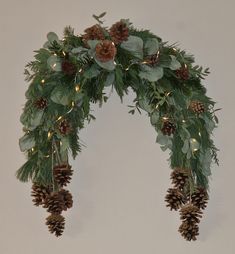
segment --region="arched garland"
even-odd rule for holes
[[[144,110],[149,116],[152,125],[158,133],[156,141],[160,144],[163,151],[170,149],[170,166],[173,170],[171,176],[173,187],[168,190],[166,197],[167,206],[172,210],[179,210],[182,222],[179,231],[186,240],[197,240],[199,219],[208,199],[208,178],[211,174],[210,167],[212,159],[218,164],[217,151],[211,138],[211,134],[218,121],[215,115],[214,103],[206,94],[206,90],[201,82],[210,71],[194,64],[194,58],[174,45],[169,45],[147,30],[136,30],[128,20],[121,20],[113,25],[110,29],[104,27],[102,20],[104,13],[99,16],[93,16],[97,21],[96,25],[86,29],[83,35],[75,35],[72,27],[66,27],[64,31],[64,37],[61,41],[56,34],[51,31],[47,36],[48,40],[42,48],[36,51],[35,60],[27,64],[25,71],[26,79],[30,84],[26,93],[27,100],[21,119],[25,134],[20,140],[20,149],[27,154],[27,161],[17,172],[18,179],[24,182],[31,180],[33,201],[36,206],[42,205],[51,215],[45,220],[50,232],[58,236],[62,234],[65,222],[62,211],[72,207],[72,196],[69,191],[64,189],[71,179],[72,171],[67,158],[70,150],[74,159],[81,150],[78,133],[84,127],[84,123],[96,118],[90,113],[90,104],[98,102],[101,106],[108,98],[104,92],[104,88],[110,86],[115,89],[121,100],[130,88],[136,93],[136,97],[129,113],[134,114],[136,110],[140,112]]]

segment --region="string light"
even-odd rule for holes
[[[65,57],[66,55],[66,54],[63,50],[62,53]]]
[[[83,68],[79,69],[79,73],[80,73],[84,70],[82,69]]]
[[[54,56],[57,56],[56,52],[55,54],[54,52]]]
[[[57,121],[60,121],[62,118],[62,116],[59,116],[57,119]]]
[[[72,102],[72,107],[76,106],[75,105],[75,102],[73,100]]]
[[[186,123],[186,122],[183,118],[182,123]]]
[[[201,138],[201,132],[198,133]]]
[[[31,151],[34,152],[36,150],[33,148],[31,148]]]
[[[167,120],[170,118],[166,117],[162,117],[162,119],[166,121]]]
[[[78,92],[80,91],[80,85],[79,84],[75,86],[75,91]]]
[[[52,67],[55,68],[57,64],[55,62]]]
[[[50,139],[52,135],[52,132],[49,131],[47,135],[48,137],[48,139]]]
[[[41,83],[44,84],[45,82],[44,78],[43,80],[42,78]]]

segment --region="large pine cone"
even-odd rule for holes
[[[51,233],[53,234],[54,232],[57,237],[62,235],[62,234],[64,230],[65,224],[65,219],[62,215],[56,214],[52,214],[46,218],[46,225],[47,225],[50,232]]]
[[[85,34],[82,37],[85,43],[86,44],[88,40],[104,40],[105,38],[104,32],[101,26],[97,24],[98,25],[93,25],[93,26],[88,28],[84,30]]]
[[[114,59],[115,56],[117,51],[115,46],[113,42],[108,40],[104,40],[96,45],[96,57],[102,62],[107,62]]]
[[[165,206],[170,207],[170,210],[178,210],[184,203],[185,205],[186,199],[184,195],[180,190],[173,188],[169,188],[167,192],[167,194],[165,198],[165,202],[168,204]]]
[[[35,206],[38,206],[43,204],[45,199],[46,199],[46,197],[50,194],[51,190],[52,189],[48,186],[44,186],[36,183],[33,183],[32,188],[31,196],[33,197],[33,200],[32,200]]]
[[[181,190],[185,187],[189,177],[189,171],[187,169],[181,168],[176,168],[172,171],[171,176],[172,184],[177,188]]]
[[[163,135],[167,135],[170,136],[170,135],[175,133],[176,129],[176,125],[168,120],[165,120],[163,123],[163,125],[161,130],[163,134]]]
[[[199,209],[203,209],[203,211],[206,207],[209,199],[209,196],[205,188],[199,187],[191,196],[191,200],[194,206],[198,207]]]
[[[190,104],[189,108],[195,113],[198,114],[205,112],[205,106],[202,102],[198,101],[192,101]]]
[[[63,209],[65,211],[73,206],[73,198],[71,194],[68,190],[62,189],[62,191],[61,189],[59,193],[62,197],[63,201],[64,204]]]
[[[64,210],[64,202],[63,198],[60,194],[59,192],[54,192],[47,196],[44,202],[44,206],[42,207],[47,208],[48,213],[59,214]]]
[[[199,234],[199,228],[197,224],[195,223],[189,223],[186,221],[187,222],[183,222],[179,228],[179,231],[184,238],[188,241],[194,240],[193,241],[197,240],[197,238],[196,238]]]
[[[195,206],[192,204],[188,204],[184,206],[180,209],[180,219],[184,222],[186,222],[190,224],[190,225],[193,224],[198,223],[200,222],[200,218],[202,218],[202,213],[199,208]]]
[[[68,164],[62,164],[54,167],[53,171],[54,177],[57,183],[62,187],[62,186],[66,186],[69,182],[70,184],[71,177],[73,173],[72,169],[71,171],[71,166]]]
[[[127,40],[129,35],[129,30],[127,26],[123,21],[120,21],[116,23],[110,28],[110,34],[112,41],[116,44],[122,43],[122,42]]]

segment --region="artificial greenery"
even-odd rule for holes
[[[121,20],[118,25],[124,27],[128,37],[118,44],[110,43],[110,53],[114,55],[107,61],[98,58],[97,46],[104,40],[113,42],[108,29],[103,26],[102,15],[93,17],[97,20],[96,28],[102,33],[103,39],[91,37],[85,40],[83,35],[76,35],[71,27],[65,27],[64,36],[61,41],[56,34],[51,31],[47,36],[47,41],[41,49],[35,51],[35,59],[26,65],[25,74],[29,86],[26,92],[26,103],[20,120],[24,126],[24,134],[20,141],[20,148],[27,156],[27,161],[17,172],[17,178],[24,182],[29,181],[44,185],[53,185],[54,181],[52,172],[53,166],[68,161],[69,153],[75,158],[81,151],[82,145],[79,138],[79,133],[86,123],[96,118],[91,114],[91,105],[98,102],[100,106],[107,101],[108,97],[104,92],[106,87],[112,87],[122,99],[132,89],[136,95],[128,113],[147,112],[151,124],[158,134],[156,140],[160,144],[162,151],[169,150],[170,155],[169,162],[171,168],[187,168],[191,170],[190,188],[194,189],[200,186],[208,189],[211,164],[212,160],[218,164],[217,150],[212,139],[212,133],[218,122],[214,101],[206,95],[206,90],[203,84],[203,80],[209,73],[208,68],[204,69],[194,63],[194,57],[182,50],[176,45],[169,45],[147,30],[138,30],[127,20]],[[198,113],[190,109],[191,101],[200,101],[205,107],[204,112]],[[167,135],[163,135],[163,126],[166,121],[170,121],[175,127],[175,131]],[[60,124],[64,119],[69,123],[69,131],[65,133],[60,132]],[[42,97],[48,104],[43,108],[38,108],[36,103]]]

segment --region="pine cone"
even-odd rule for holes
[[[66,135],[70,133],[71,131],[71,126],[68,120],[67,119],[63,119],[65,120],[60,121],[58,127],[59,130],[62,135]]]
[[[68,190],[63,189],[61,190],[60,190],[59,194],[60,194],[63,200],[64,206],[63,205],[63,210],[65,211],[73,206],[73,198],[71,194]]]
[[[63,60],[65,61],[62,61],[62,65],[61,66],[62,70],[65,74],[69,76],[73,75],[77,72],[77,68],[76,65],[67,60]]]
[[[192,204],[200,209],[204,209],[203,210],[206,208],[209,198],[208,194],[205,188],[199,187],[191,196],[191,198]]]
[[[202,218],[202,213],[199,208],[195,206],[192,204],[188,204],[184,206],[180,209],[180,219],[184,222],[186,222],[191,225],[200,222],[200,218]]]
[[[62,215],[56,214],[52,214],[46,218],[46,225],[48,226],[49,232],[53,234],[54,232],[57,237],[62,235],[63,231],[64,231],[65,223],[65,219]]]
[[[192,101],[190,104],[189,108],[195,113],[199,114],[205,112],[205,107],[203,103],[199,101]]]
[[[184,203],[185,205],[186,199],[184,195],[180,190],[173,188],[169,188],[167,191],[168,194],[166,195],[165,200],[165,202],[168,204],[165,206],[170,207],[170,210],[178,210]]]
[[[158,63],[159,59],[159,55],[157,54],[153,54],[155,55],[151,55],[147,57],[145,61],[148,65],[153,66],[154,66]]]
[[[97,24],[98,25],[93,25],[93,26],[86,29],[84,30],[85,34],[82,36],[83,40],[87,46],[87,41],[90,40],[105,40],[105,37],[104,32],[101,26]]]
[[[35,183],[33,183],[32,188],[31,196],[33,197],[33,200],[32,200],[35,206],[38,206],[43,204],[45,199],[46,199],[46,197],[50,194],[51,190],[51,188],[47,186],[48,187]]]
[[[42,110],[46,108],[48,104],[46,99],[42,97],[38,99],[35,101],[35,104],[36,108],[41,109]]]
[[[187,169],[181,168],[176,168],[172,171],[171,176],[172,184],[177,188],[181,190],[183,190],[186,185],[186,184],[188,180],[189,175],[189,171]]]
[[[163,126],[161,130],[163,134],[163,135],[167,135],[170,136],[170,135],[175,133],[176,129],[176,125],[168,120],[167,120],[163,122]]]
[[[126,24],[122,21],[120,21],[112,25],[112,27],[110,29],[110,34],[112,41],[116,44],[122,43],[122,42],[127,40],[129,35],[129,29]]]
[[[113,42],[108,40],[104,40],[96,45],[96,57],[102,62],[106,62],[114,59],[115,56],[117,51],[115,46]]]
[[[64,202],[63,198],[60,194],[59,192],[54,192],[47,196],[44,202],[44,206],[42,207],[47,208],[48,213],[59,214],[63,211],[64,207]]]
[[[66,186],[69,182],[70,184],[71,177],[73,173],[72,169],[71,171],[71,166],[68,164],[62,164],[54,167],[53,171],[54,175],[54,177],[56,181],[61,187],[64,186]]]
[[[189,72],[188,68],[184,67],[179,68],[181,69],[176,70],[176,76],[180,79],[184,81],[188,80],[189,78]]]
[[[197,240],[196,236],[200,235],[199,234],[199,228],[197,224],[195,223],[193,223],[191,224],[186,221],[187,222],[183,222],[179,228],[179,231],[184,238],[188,241],[194,240],[193,241]]]

